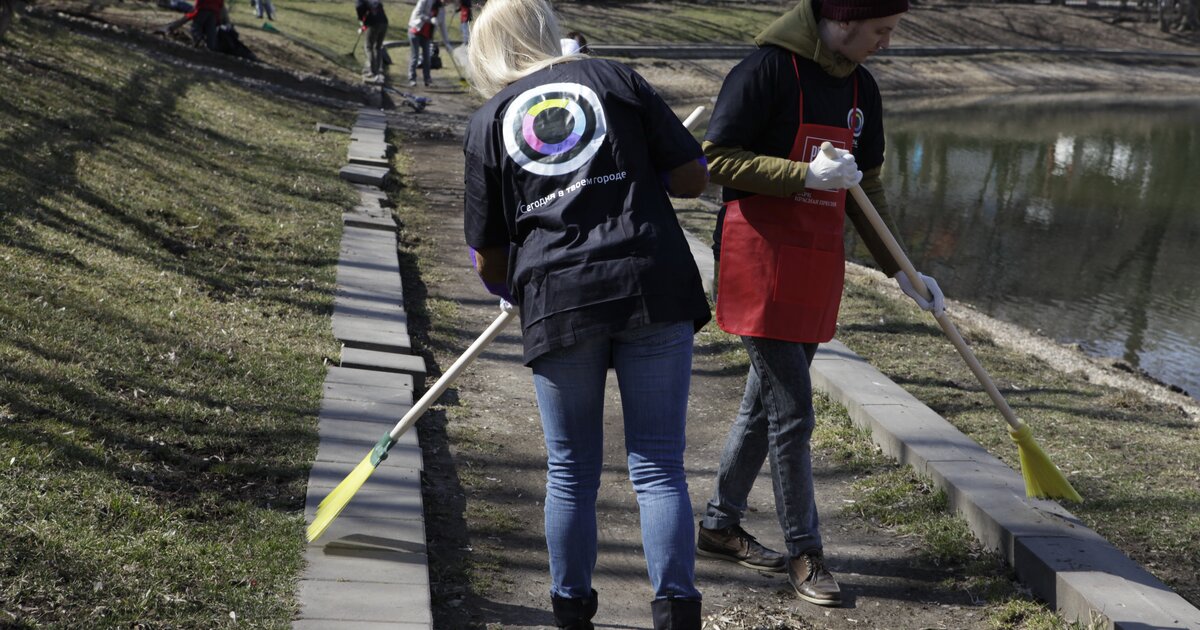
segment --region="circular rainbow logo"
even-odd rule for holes
[[[503,127],[503,137],[508,154],[522,169],[540,175],[550,176],[567,174],[576,170],[592,158],[604,140],[606,132],[606,119],[599,98],[590,88],[576,83],[553,83],[530,89],[512,100],[505,113]]]
[[[847,127],[852,130],[854,138],[861,136],[865,123],[865,114],[860,108],[854,107],[848,112],[847,119]]]

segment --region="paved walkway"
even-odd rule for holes
[[[813,366],[814,384],[847,407],[854,422],[869,429],[883,451],[933,479],[985,546],[998,550],[1016,570],[1022,581],[1069,620],[1091,620],[1098,612],[1111,628],[1200,628],[1200,612],[1054,502],[1025,499],[1022,477],[837,341],[824,345]],[[360,185],[361,204],[345,215],[333,325],[336,337],[344,344],[341,366],[329,368],[319,420],[320,446],[310,479],[306,516],[310,521],[318,503],[412,405],[413,376],[424,376],[424,361],[411,355],[396,250],[396,231],[385,196],[378,189],[390,175],[386,168],[385,116],[364,109],[354,130],[344,178]],[[329,530],[307,552],[308,565],[299,587],[301,614],[294,628],[430,628],[432,621],[420,478],[423,460],[414,433],[405,436]],[[710,248],[692,238],[692,251],[705,278],[713,277]]]
[[[319,503],[370,450],[376,441],[396,424],[413,403],[414,376],[425,376],[424,360],[411,354],[397,251],[397,227],[382,188],[390,177],[385,116],[377,110],[363,109],[353,129],[343,179],[357,185],[361,203],[344,214],[332,327],[335,337],[343,344],[341,365],[328,369],[318,423],[320,443],[308,486],[305,518],[311,522]],[[300,616],[292,626],[298,629],[428,629],[432,622],[421,484],[422,454],[414,431],[404,434],[389,455],[327,531],[306,552],[307,567],[299,584]]]

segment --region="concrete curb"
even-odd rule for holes
[[[386,117],[376,110],[363,109],[351,134],[350,165],[342,170],[342,177],[359,184],[360,204],[344,214],[332,325],[335,336],[343,345],[341,366],[328,368],[318,420],[319,447],[309,479],[305,516],[307,523],[314,518],[318,504],[370,450],[373,444],[399,421],[413,404],[414,377],[426,375],[424,359],[411,355],[397,250],[396,223],[386,208],[387,194],[367,182],[383,185],[391,174],[386,160],[367,177],[346,177],[348,170],[361,174],[364,167],[353,165],[361,148],[385,143]],[[305,550],[306,568],[297,587],[301,613],[292,626],[297,629],[337,628],[371,630],[379,628],[415,630],[433,627],[420,475],[424,461],[415,431],[408,431],[389,452],[387,460],[372,475],[320,539]]]
[[[1023,477],[979,446],[934,412],[837,341],[822,346],[812,368],[813,384],[846,407],[856,425],[871,431],[873,440],[889,455],[929,477],[948,494],[951,507],[966,519],[973,533],[986,546],[999,552],[1015,570],[1020,580],[1068,621],[1090,622],[1096,613],[1107,619],[1106,627],[1125,629],[1168,628],[1200,628],[1200,611],[1054,502],[1026,498]]]

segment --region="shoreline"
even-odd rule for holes
[[[1186,394],[1174,391],[1171,386],[1131,367],[1121,368],[1117,359],[1091,356],[1075,345],[1062,343],[1019,325],[994,318],[976,309],[968,303],[948,297],[946,301],[949,312],[956,323],[965,328],[983,331],[999,346],[1041,359],[1054,368],[1069,373],[1078,373],[1087,381],[1139,394],[1156,402],[1177,407],[1194,423],[1200,424],[1200,401]],[[906,299],[892,280],[877,270],[847,261],[847,280],[869,284],[873,289],[896,299]]]

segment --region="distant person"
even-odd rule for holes
[[[655,629],[701,629],[701,595],[695,586],[692,512],[684,470],[685,428],[694,332],[711,317],[699,274],[667,194],[697,197],[708,183],[700,147],[655,90],[630,68],[612,61],[561,54],[558,22],[546,0],[492,0],[480,11],[468,52],[471,81],[488,101],[472,115],[465,137],[465,235],[485,287],[520,307],[525,363],[531,367],[548,457],[545,527],[551,577],[550,596],[556,627],[590,630],[600,602],[591,582],[597,557],[596,498],[604,463],[603,434],[606,373],[613,367],[621,394],[628,472],[639,506],[644,555],[654,596],[650,607]]]
[[[590,56],[591,52],[586,37],[578,31],[570,31],[560,41],[563,54],[569,54],[578,53]]]
[[[471,0],[460,0],[459,5],[460,28],[462,45],[469,45],[470,33],[470,24],[472,16],[472,4]]]
[[[408,25],[410,46],[411,50],[408,77],[408,86],[417,86],[417,78],[416,71],[420,64],[425,87],[431,86],[431,45],[433,34],[433,23],[432,18],[433,0],[417,0],[411,13]]]
[[[449,51],[453,52],[453,46],[448,37],[447,24],[449,18],[443,0],[433,0],[431,8],[431,17],[433,22],[439,30],[443,43]]]
[[[844,280],[843,219],[848,215],[877,262],[923,309],[942,310],[942,295],[931,278],[925,280],[934,295],[931,303],[920,298],[846,190],[860,182],[876,208],[885,213],[887,206],[880,174],[884,157],[883,108],[878,85],[861,63],[886,46],[908,5],[908,0],[802,0],[755,38],[759,47],[729,73],[718,96],[704,143],[714,182],[722,184],[724,204],[715,237],[720,258],[717,319],[721,329],[740,336],[751,360],[745,392],[721,457],[713,496],[701,522],[696,552],[759,570],[785,572],[799,598],[823,606],[841,605],[841,589],[825,564],[813,485],[810,440],[815,421],[809,368],[818,344],[833,338]],[[767,548],[741,527],[751,486],[769,457],[776,512],[786,547],[786,556]],[[836,159],[828,158],[818,149],[825,140],[838,147]]]
[[[263,19],[265,14],[267,21],[275,21],[275,12],[272,0],[255,0],[256,16],[259,19]]]
[[[389,22],[381,0],[356,0],[355,10],[360,22],[360,27],[365,33],[364,48],[367,54],[367,80],[381,83],[385,80],[384,69],[384,55],[383,44]]]
[[[227,20],[225,10],[224,0],[197,0],[194,9],[185,15],[184,21],[190,20],[193,43],[197,45],[203,43],[209,50],[218,51],[219,47],[218,34],[218,27]]]

